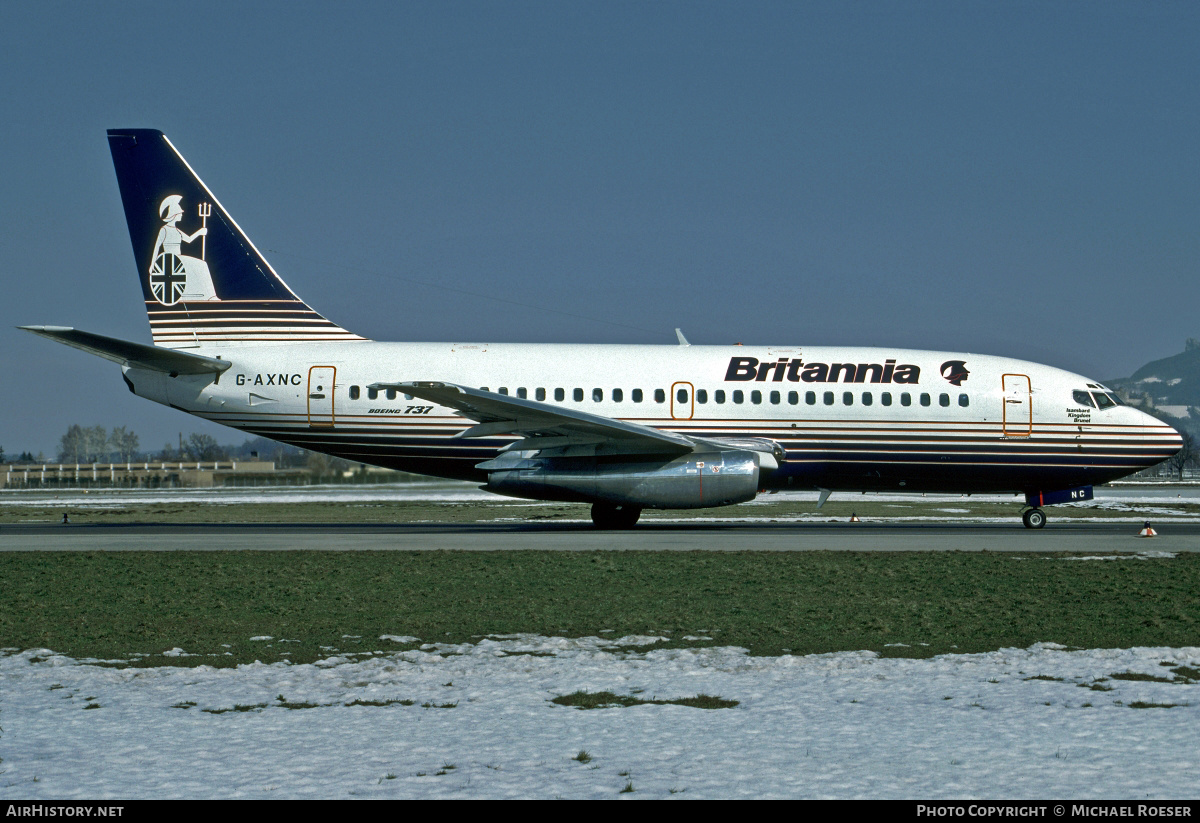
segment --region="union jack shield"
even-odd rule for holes
[[[171,306],[179,302],[184,293],[187,278],[185,264],[179,256],[169,252],[163,252],[156,257],[152,266],[149,277],[151,290],[156,300],[162,305]]]

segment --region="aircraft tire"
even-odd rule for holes
[[[591,517],[594,525],[599,529],[632,529],[641,515],[641,508],[633,506],[604,503],[594,503],[591,510]]]
[[[1024,512],[1022,516],[1023,522],[1025,527],[1031,529],[1039,529],[1043,528],[1046,522],[1046,515],[1040,508],[1033,508]]]

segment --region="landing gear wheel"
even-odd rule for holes
[[[631,529],[640,518],[641,508],[633,506],[602,503],[594,503],[591,510],[591,517],[595,526],[600,529]]]
[[[1023,522],[1025,527],[1031,529],[1039,529],[1043,528],[1046,522],[1046,515],[1040,508],[1032,508],[1025,511],[1022,516]]]

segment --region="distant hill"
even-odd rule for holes
[[[1185,428],[1200,437],[1200,340],[1188,339],[1184,352],[1151,362],[1139,368],[1130,377],[1107,380],[1106,385],[1116,389],[1126,401],[1165,420],[1178,428]]]

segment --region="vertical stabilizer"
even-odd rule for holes
[[[109,129],[108,137],[155,345],[171,348],[200,348],[218,345],[278,344],[313,341],[355,341],[364,339],[323,318],[291,291],[161,131],[143,129]]]

